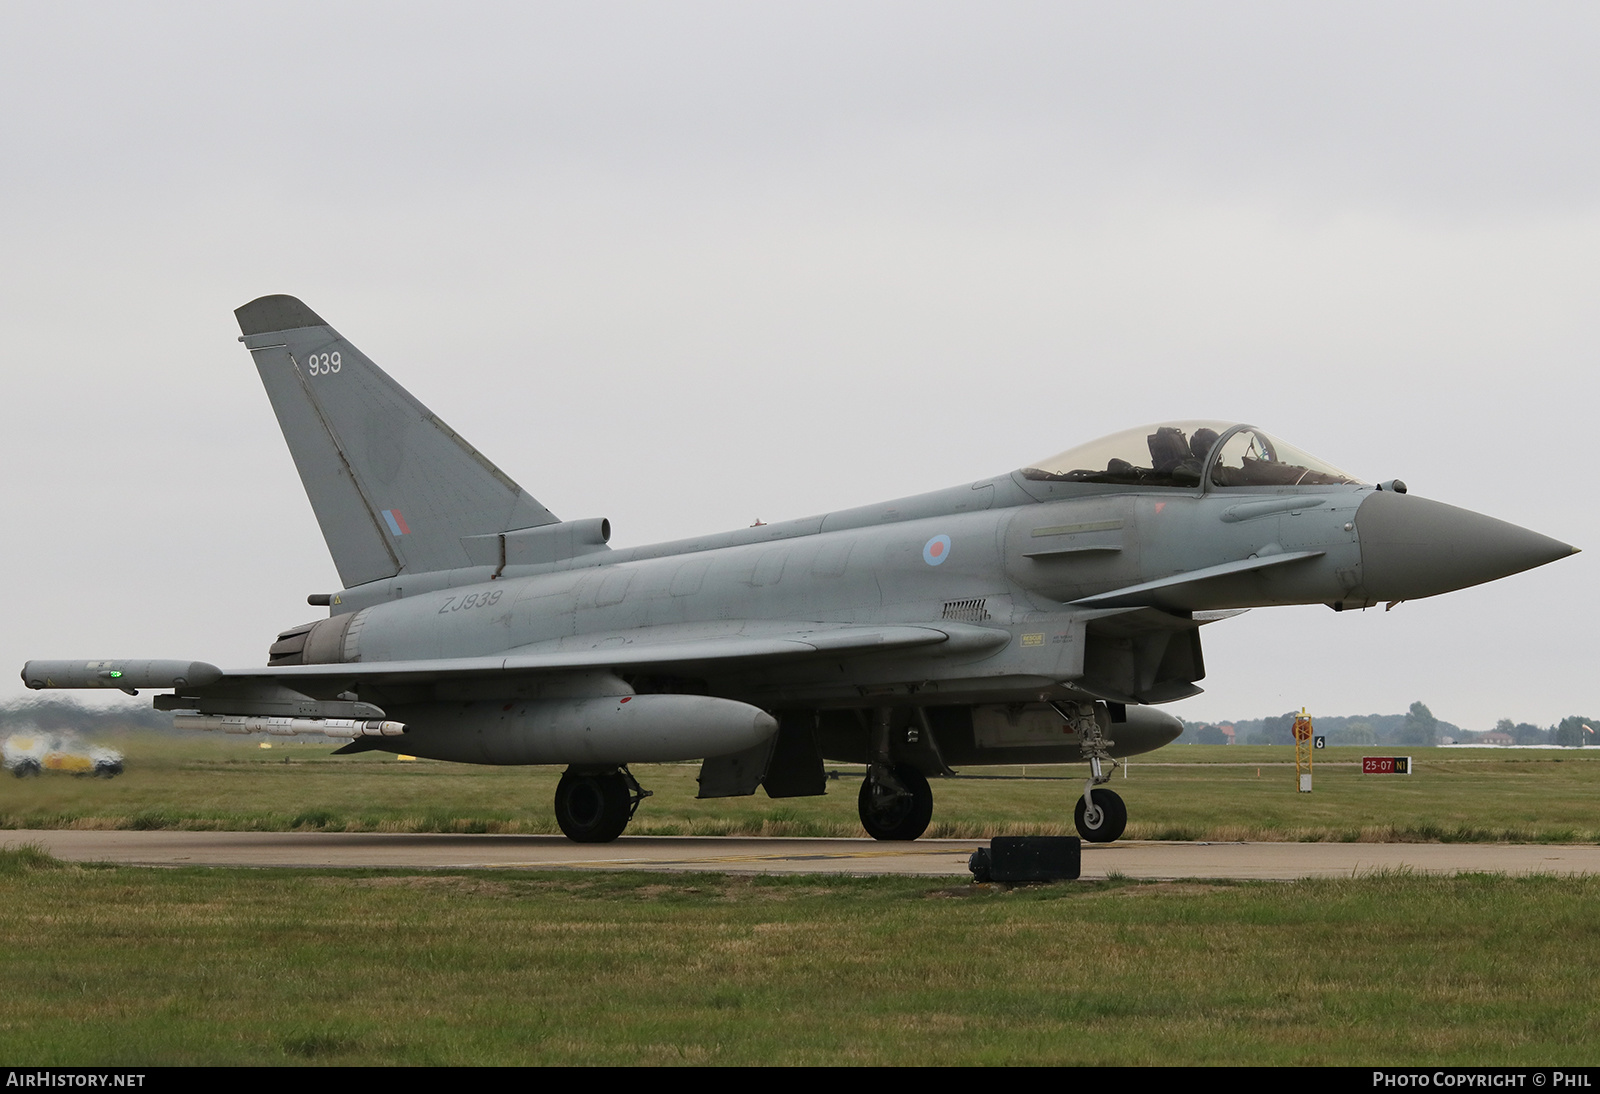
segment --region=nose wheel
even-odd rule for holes
[[[858,797],[858,809],[862,824],[869,835],[878,840],[911,841],[921,836],[931,820],[933,797],[928,781],[915,767],[903,764],[892,766],[875,763],[870,766]]]
[[[1091,842],[1106,843],[1118,839],[1125,829],[1127,821],[1126,805],[1118,794],[1108,789],[1096,788],[1088,793],[1089,802],[1083,797],[1078,798],[1074,813],[1075,825],[1082,838]]]

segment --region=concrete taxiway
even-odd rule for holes
[[[624,837],[607,845],[576,845],[559,836],[365,833],[19,830],[0,833],[0,847],[35,843],[63,860],[153,866],[213,866],[436,869],[641,870],[754,874],[802,874],[967,876],[969,855],[987,841],[926,839],[900,845],[870,840],[713,837]],[[1124,841],[1083,847],[1083,877],[1093,879],[1115,874],[1138,879],[1194,879],[1287,880],[1306,877],[1346,877],[1390,871],[1423,873],[1600,874],[1600,845],[1291,843],[1229,843]]]

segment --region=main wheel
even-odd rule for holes
[[[905,787],[906,794],[897,793],[882,783],[870,777],[864,780],[858,798],[858,809],[863,828],[876,840],[913,841],[922,835],[930,822],[933,806],[932,792],[927,780],[916,768],[908,765],[899,765],[894,768],[894,777]]]
[[[1096,810],[1091,815],[1082,796],[1078,798],[1074,813],[1075,825],[1081,836],[1090,842],[1105,843],[1112,842],[1121,836],[1126,827],[1127,811],[1125,803],[1114,791],[1097,788],[1090,792]]]
[[[554,805],[557,822],[564,834],[573,841],[583,843],[605,843],[616,839],[624,830],[630,818],[631,802],[627,783],[622,773],[617,771],[603,774],[576,774],[569,771],[564,773],[558,785]]]

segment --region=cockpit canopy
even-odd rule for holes
[[[1024,477],[1035,481],[1092,483],[1149,487],[1196,488],[1204,481],[1218,488],[1355,484],[1360,482],[1329,464],[1254,427],[1222,421],[1193,421],[1166,423],[1123,431],[1066,451],[1021,470]]]

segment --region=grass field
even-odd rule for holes
[[[0,853],[0,1057],[12,1065],[717,1063],[812,1064],[1596,1064],[1592,972],[1600,960],[1599,879],[1386,876],[1288,884],[1080,883],[1012,889],[898,878],[736,878],[711,876],[211,870],[71,866],[28,851]]]
[[[1298,794],[1287,748],[1175,746],[1138,760],[1111,783],[1129,805],[1128,838],[1384,841],[1407,840],[1594,842],[1600,837],[1600,751],[1415,749],[1416,774],[1407,777],[1362,775],[1356,765],[1365,748],[1331,748],[1319,753],[1314,793]],[[31,780],[0,779],[0,828],[168,828],[258,830],[425,831],[554,833],[553,799],[557,768],[497,768],[402,760],[378,754],[333,758],[327,745],[280,744],[268,751],[240,738],[149,734],[125,738],[126,774],[111,781],[49,774]],[[633,770],[653,792],[628,829],[631,834],[761,834],[817,836],[861,836],[855,805],[860,769],[842,765],[826,796],[774,801],[760,793],[748,798],[696,801],[696,765],[640,765]],[[1027,768],[968,769],[960,779],[935,780],[934,836],[973,838],[1018,832],[1071,834],[1071,809],[1084,774],[1081,766]]]
[[[0,1059],[18,1064],[1024,1063],[1155,1064],[1596,1064],[1591,971],[1600,963],[1600,879],[1387,876],[1278,884],[1100,882],[1012,889],[905,878],[735,878],[703,875],[153,869],[67,865],[27,848],[0,856]],[[1596,841],[1600,752],[1416,750],[1415,776],[1363,776],[1353,765],[1363,749],[1327,749],[1311,795],[1298,794],[1286,749],[1170,747],[1114,779],[1132,814],[1129,836],[1188,839]],[[331,759],[326,745],[259,749],[248,739],[126,737],[127,773],[113,781],[57,775],[0,781],[0,827],[553,832],[554,769],[475,768],[370,755]],[[629,832],[856,835],[857,770],[844,767],[821,799],[695,801],[694,765],[636,768],[651,797]],[[935,836],[1068,831],[1079,768],[1032,768],[936,782]]]

